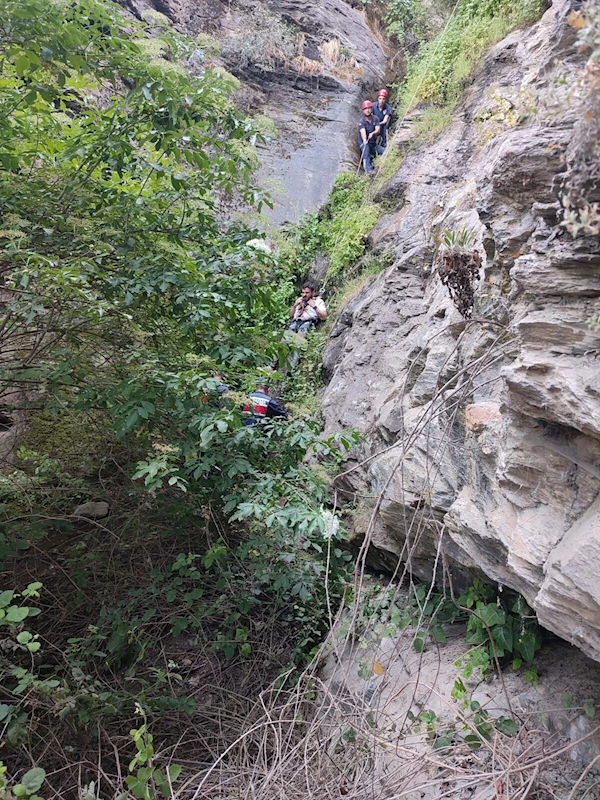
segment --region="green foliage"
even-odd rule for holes
[[[426,106],[423,110],[422,114],[416,121],[413,127],[415,138],[419,141],[427,143],[431,143],[452,123],[452,115],[455,105],[452,101],[442,106],[433,105]]]
[[[34,691],[44,694],[52,691],[58,682],[40,678],[32,669],[35,655],[40,651],[41,645],[38,634],[33,633],[24,626],[40,613],[40,609],[28,603],[39,599],[42,584],[36,581],[30,584],[19,593],[13,590],[0,591],[0,673],[3,678],[3,687],[2,698],[14,701],[0,704],[0,720],[7,743],[14,745],[26,740],[29,715],[29,705],[27,700]],[[12,787],[16,796],[25,796],[36,792],[38,787],[18,794],[18,787]],[[33,785],[33,779],[25,787]]]
[[[468,680],[478,667],[483,675],[495,666],[494,653],[503,664],[510,658],[514,669],[518,669],[524,663],[531,665],[541,645],[541,632],[534,613],[521,596],[503,597],[497,594],[494,588],[476,579],[467,591],[454,601],[445,594],[437,592],[423,584],[414,585],[403,602],[399,601],[396,586],[390,585],[384,589],[376,582],[361,594],[361,620],[358,624],[381,636],[392,636],[409,627],[416,629],[413,644],[418,653],[423,651],[428,638],[434,642],[443,643],[446,639],[443,625],[465,620],[467,624],[466,643],[476,646],[465,656],[462,677]]]
[[[23,774],[19,782],[9,787],[7,781],[7,767],[0,762],[0,794],[4,800],[42,800],[37,793],[42,786],[46,777],[46,773],[44,769],[40,767],[33,767]]]
[[[416,57],[409,58],[407,76],[400,90],[399,103],[403,110],[409,110],[420,102],[426,102],[442,105],[455,102],[462,90],[466,79],[475,65],[488,47],[503,38],[511,29],[533,21],[539,17],[546,6],[541,0],[520,0],[516,3],[506,0],[462,0],[449,24],[440,31],[435,38],[423,45]]]
[[[256,70],[260,72],[271,72],[288,64],[297,53],[297,43],[294,31],[286,22],[260,4],[247,12],[238,11],[240,19],[238,23],[239,31],[221,42],[221,51],[226,60],[237,70]]]
[[[322,440],[317,423],[301,419],[245,428],[239,408],[256,375],[287,353],[276,326],[287,317],[292,277],[289,266],[250,243],[260,232],[227,221],[236,203],[260,207],[266,200],[253,184],[251,150],[262,135],[231,104],[232,82],[207,69],[183,70],[199,49],[167,27],[153,53],[148,53],[141,26],[124,19],[116,7],[92,0],[72,4],[41,0],[4,3],[0,92],[0,197],[5,213],[0,255],[3,313],[0,347],[12,356],[0,366],[0,389],[9,411],[33,412],[32,425],[12,471],[2,476],[1,560],[17,559],[29,547],[48,568],[47,612],[28,630],[38,610],[28,599],[37,582],[20,593],[2,593],[2,687],[0,719],[11,754],[23,758],[22,743],[27,742],[27,763],[46,754],[48,731],[66,746],[81,732],[82,748],[110,724],[121,742],[137,701],[153,726],[136,728],[130,794],[145,799],[167,795],[168,774],[150,749],[161,734],[161,717],[196,713],[193,699],[182,694],[179,666],[163,658],[163,643],[191,639],[216,663],[253,660],[257,632],[273,617],[284,655],[258,671],[267,685],[284,664],[305,665],[342,599],[352,563],[338,518],[326,510],[327,488],[306,457],[317,455],[334,464],[356,440],[345,434]],[[112,515],[101,522],[68,519],[76,500],[108,497]],[[231,390],[220,394],[221,377]],[[47,775],[67,776],[60,767]]]
[[[140,728],[132,729],[130,733],[136,748],[136,753],[129,765],[130,774],[126,779],[128,789],[138,800],[156,800],[173,797],[173,784],[179,776],[182,768],[178,765],[170,764],[165,772],[155,767],[153,761],[154,753],[153,736],[148,731],[146,715],[142,708],[138,706],[137,711],[142,717],[144,721]]]
[[[318,253],[322,252],[330,262],[327,277],[337,285],[343,283],[346,271],[364,254],[367,235],[378,220],[381,212],[378,206],[369,201],[370,185],[366,177],[343,172],[335,180],[328,201],[317,214],[306,215],[288,234],[281,252],[281,258],[289,264],[291,271],[304,276],[308,266]]]
[[[358,624],[358,630],[367,629],[380,636],[395,636],[398,632],[411,627],[416,629],[413,645],[417,653],[424,650],[427,639],[439,643],[447,641],[443,625],[463,619],[464,615],[444,593],[435,592],[424,584],[413,585],[405,599],[401,601],[395,586],[391,584],[384,588],[378,583],[373,583],[361,596],[361,618]]]
[[[381,159],[379,159],[378,166],[373,185],[374,191],[379,191],[389,179],[393,177],[401,166],[402,160],[401,150],[393,144],[393,137],[390,136],[390,140],[386,151]]]
[[[298,364],[287,379],[285,387],[285,393],[290,409],[296,414],[316,414],[319,409],[319,392],[324,386],[323,363],[323,351],[328,338],[325,330],[321,327],[310,332],[303,340],[302,354]]]
[[[409,31],[418,41],[426,38],[428,29],[428,10],[422,0],[388,0],[383,19],[387,32],[401,43]]]
[[[19,236],[3,240],[2,272],[9,295],[4,345],[30,336],[36,351],[26,348],[0,371],[1,389],[19,391],[33,386],[43,391],[47,412],[102,416],[122,442],[135,437],[135,448],[147,452],[134,473],[154,492],[164,484],[184,488],[191,482],[208,496],[230,492],[231,482],[251,468],[245,448],[256,451],[255,440],[233,408],[219,404],[212,369],[243,389],[259,366],[269,364],[284,348],[263,321],[287,309],[274,307],[268,281],[281,272],[274,259],[246,243],[257,234],[234,224],[224,231],[218,213],[218,194],[235,194],[244,202],[262,201],[251,182],[252,159],[244,156],[258,135],[226,102],[229,87],[207,70],[199,79],[187,74],[158,74],[126,32],[118,12],[90,0],[68,9],[45,0],[8,4],[6,11],[16,22],[5,30],[6,78],[0,90],[0,139],[5,143],[5,171],[0,174],[0,195]],[[81,99],[90,86],[112,87],[122,79],[132,88],[103,108]],[[171,36],[166,43],[173,60],[186,58],[186,44]]]
[[[468,707],[469,715],[467,719],[462,716],[448,723],[440,720],[435,712],[427,709],[419,712],[417,716],[411,710],[406,714],[416,732],[425,731],[427,740],[434,749],[446,750],[462,738],[467,745],[473,749],[479,749],[482,745],[484,740],[491,740],[493,732],[497,731],[507,736],[515,736],[519,729],[513,719],[503,716],[491,720],[487,711],[481,708],[477,701],[472,701]]]
[[[275,123],[272,118],[262,114],[258,114],[252,117],[252,122],[257,131],[258,131],[268,140],[277,140],[279,137],[279,131]]]
[[[217,39],[209,34],[202,32],[196,35],[196,44],[202,51],[205,59],[211,61],[219,57],[221,53],[221,48]]]
[[[441,246],[443,250],[452,254],[461,253],[467,253],[471,251],[476,240],[477,233],[475,230],[463,229],[456,231],[449,229],[444,229],[440,234],[433,237]]]
[[[467,642],[477,646],[465,657],[462,675],[467,680],[477,668],[483,675],[495,665],[495,658],[502,660],[511,658],[513,669],[519,669],[525,662],[529,667],[529,678],[534,684],[537,680],[537,671],[532,669],[536,651],[540,650],[542,638],[541,632],[534,613],[523,598],[519,596],[516,600],[501,600],[500,596],[496,596],[493,589],[476,580],[466,593],[457,598],[458,605],[471,611],[467,625]]]
[[[334,277],[340,275],[363,254],[367,235],[378,220],[380,212],[377,206],[366,202],[369,185],[364,177],[347,173],[343,173],[336,178],[327,204],[324,210],[324,246],[330,262],[329,275]]]

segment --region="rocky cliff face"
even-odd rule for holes
[[[403,559],[419,577],[477,574],[522,593],[538,614],[540,623],[600,661],[600,337],[588,321],[600,306],[600,246],[597,237],[574,238],[563,228],[556,194],[577,159],[587,124],[585,111],[568,97],[580,64],[573,31],[565,22],[571,3],[556,0],[540,22],[527,31],[515,31],[491,51],[477,73],[451,125],[433,146],[409,151],[396,175],[379,194],[394,209],[371,233],[373,251],[394,250],[394,264],[375,279],[344,309],[327,346],[324,363],[331,378],[323,400],[327,429],[353,426],[365,433],[366,444],[343,481],[340,494],[367,512],[355,514],[355,535],[368,536],[379,558],[392,565]],[[471,320],[461,317],[438,277],[431,232],[473,228],[482,262]],[[371,516],[371,508],[380,502],[380,514]]]
[[[261,148],[259,180],[272,194],[275,208],[267,213],[272,223],[295,222],[305,213],[314,211],[325,202],[335,177],[343,169],[356,167],[359,154],[354,152],[354,129],[360,115],[360,100],[384,79],[386,58],[382,43],[369,26],[365,14],[340,0],[239,0],[233,4],[223,0],[122,0],[122,4],[137,17],[143,18],[148,10],[164,13],[178,29],[189,36],[210,32],[224,45],[223,63],[243,84],[241,103],[251,110],[267,116],[275,122],[279,136],[270,146]],[[264,49],[276,47],[278,32],[289,31],[293,52],[265,69]],[[237,38],[243,48],[245,37],[248,50],[242,57],[231,48],[227,54],[227,43]],[[259,17],[263,25],[263,36],[255,34]],[[285,28],[275,27],[281,22]]]

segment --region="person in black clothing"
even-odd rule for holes
[[[376,143],[376,139],[380,132],[380,127],[379,122],[373,117],[373,103],[366,99],[362,104],[363,116],[358,124],[358,144],[361,151],[361,158],[364,168],[367,173],[373,172],[374,168],[372,162],[373,157],[378,154],[382,155],[385,149]]]
[[[257,384],[256,389],[249,396],[247,402],[243,407],[244,425],[248,426],[252,426],[265,421],[265,420],[280,417],[284,419],[288,419],[288,413],[286,409],[275,401],[271,396],[269,388],[264,381]]]
[[[385,88],[378,91],[378,100],[372,104],[373,110],[373,118],[380,123],[380,132],[377,141],[385,148],[387,145],[387,136],[393,113],[391,106],[387,102],[389,94]]]

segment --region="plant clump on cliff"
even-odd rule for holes
[[[545,8],[544,0],[520,0],[516,3],[505,0],[461,0],[457,3],[446,6],[445,19],[437,21],[434,28],[428,27],[423,22],[431,12],[422,0],[401,4],[404,11],[402,27],[410,25],[416,26],[420,46],[416,55],[407,55],[407,75],[399,90],[399,105],[406,111],[421,103],[444,105],[456,103],[471,71],[489,46],[501,40],[510,30],[533,21],[540,16]],[[407,4],[412,7],[406,11]]]

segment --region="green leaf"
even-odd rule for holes
[[[538,636],[532,631],[525,631],[517,640],[515,643],[515,651],[519,653],[525,661],[529,664],[533,662],[536,652],[539,647]]]
[[[446,643],[446,635],[444,629],[439,625],[434,625],[431,630],[431,635],[434,640],[439,643]]]
[[[472,733],[465,736],[465,741],[471,749],[479,749],[482,745],[481,738],[477,735]]]
[[[433,744],[433,748],[438,750],[450,748],[452,745],[454,736],[452,731],[443,731],[441,735],[436,738]]]
[[[27,607],[10,606],[8,610],[5,618],[7,622],[16,623],[22,622],[29,614],[29,608]]]
[[[46,775],[46,773],[44,769],[40,767],[35,767],[26,772],[25,775],[20,779],[28,794],[33,794],[39,790],[44,782]]]
[[[508,623],[494,627],[492,634],[494,640],[499,650],[503,653],[497,652],[499,656],[507,653],[511,653],[513,649],[513,628],[512,623],[510,620]]]
[[[189,622],[186,618],[182,617],[174,617],[172,625],[172,632],[174,636],[179,636],[182,632],[188,628]]]
[[[514,720],[508,717],[502,716],[495,720],[495,725],[496,729],[508,736],[514,736],[518,731],[518,727]]]
[[[586,701],[583,705],[583,709],[585,714],[590,718],[594,718],[596,713],[596,709],[594,701],[590,699]]]
[[[418,653],[422,653],[424,649],[424,644],[425,642],[423,633],[419,633],[415,638],[413,644],[414,649]]]
[[[169,784],[163,772],[157,769],[154,773],[153,777],[157,787],[161,794],[166,797],[170,797],[171,795]]]
[[[495,604],[491,603],[485,605],[481,605],[476,608],[476,613],[490,628],[497,625],[504,625],[506,618],[505,612]]]
[[[1,592],[0,593],[0,608],[5,608],[11,602],[14,595],[14,590],[6,590]]]
[[[28,56],[22,53],[15,61],[15,68],[16,72],[19,77],[23,77],[24,73],[28,70],[30,66],[30,62]]]

